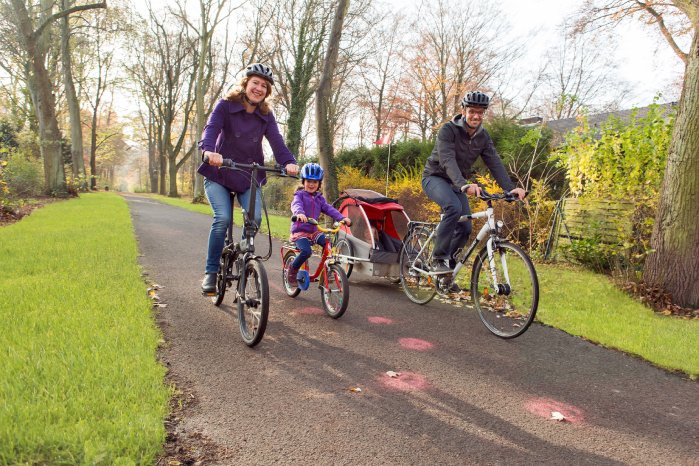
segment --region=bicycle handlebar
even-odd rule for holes
[[[278,173],[281,176],[286,177],[299,178],[295,175],[291,175],[287,173],[285,168],[275,164],[275,167],[268,167],[256,163],[248,164],[236,162],[230,159],[223,159],[223,162],[221,168],[236,169],[251,169],[261,171]],[[208,164],[209,160],[208,156],[203,157],[203,162]]]
[[[340,228],[344,223],[344,221],[336,222],[333,224],[333,228],[326,228],[320,225],[316,220],[312,218],[308,218],[306,223],[309,223],[317,226],[318,230],[325,233],[329,233],[334,234],[339,232]],[[291,218],[291,221],[294,222],[298,221],[298,217],[294,214]]]
[[[506,193],[492,194],[488,193],[485,189],[481,187],[481,193],[478,197],[483,200],[504,200],[507,202],[513,202],[519,200],[517,196],[510,193]],[[527,190],[525,193],[525,198],[529,193]]]

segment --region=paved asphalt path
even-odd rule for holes
[[[275,242],[273,258],[265,264],[270,281],[271,299],[270,321],[262,343],[250,350],[240,338],[235,311],[227,297],[220,309],[199,294],[210,218],[132,195],[127,196],[142,254],[141,262],[150,279],[164,287],[158,294],[166,305],[160,319],[167,342],[163,357],[175,378],[187,386],[197,400],[181,422],[180,431],[209,439],[225,453],[216,464],[454,464],[641,464],[674,465],[699,464],[699,384],[659,369],[643,361],[537,324],[517,340],[504,341],[490,334],[471,310],[435,300],[425,306],[414,305],[405,297],[397,284],[356,274],[351,277],[350,308],[338,321],[322,314],[319,291],[313,287],[294,299],[287,297],[280,284],[279,242]],[[561,412],[568,421],[550,420],[552,411]],[[387,377],[386,371],[401,373],[398,378]],[[546,307],[545,289],[539,306]],[[260,234],[257,246],[266,247]]]

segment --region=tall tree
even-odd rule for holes
[[[316,121],[319,157],[320,164],[326,172],[324,187],[324,194],[327,199],[336,199],[338,195],[338,188],[334,160],[334,148],[329,116],[329,107],[332,91],[332,82],[337,62],[340,47],[343,25],[349,6],[349,0],[339,0],[336,9],[329,38],[321,76],[316,95]]]
[[[699,308],[699,221],[699,118],[699,0],[646,1],[635,0],[589,1],[584,5],[581,16],[580,28],[596,24],[615,24],[627,17],[641,18],[658,29],[673,50],[686,65],[683,86],[669,150],[651,242],[652,251],[645,262],[644,280],[649,284],[669,291],[676,303],[682,306]],[[677,33],[688,32],[692,38],[689,53],[684,52],[678,44]]]
[[[68,105],[71,137],[71,147],[72,175],[74,180],[85,178],[86,174],[83,156],[83,144],[82,127],[79,98],[74,85],[71,43],[71,37],[72,33],[71,29],[69,16],[67,15],[61,18],[60,25],[61,37],[60,41],[61,49],[61,59],[66,100]],[[61,8],[64,10],[73,6],[72,0],[61,0]]]
[[[78,5],[54,12],[55,6],[54,1],[42,0],[40,6],[23,0],[3,0],[5,4],[9,1],[12,14],[9,18],[3,18],[3,21],[10,21],[14,26],[23,50],[26,54],[25,72],[28,77],[28,85],[38,121],[41,153],[44,161],[45,189],[48,194],[66,194],[65,175],[61,142],[61,135],[56,114],[56,100],[52,91],[53,83],[45,65],[46,56],[49,50],[47,35],[50,27],[58,20],[75,12],[107,7],[106,2]]]

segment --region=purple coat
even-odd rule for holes
[[[321,213],[328,215],[336,221],[341,221],[344,217],[339,211],[326,201],[322,194],[317,191],[313,195],[302,189],[300,189],[295,192],[291,205],[291,210],[293,215],[304,214],[309,218],[318,219]],[[316,226],[306,222],[297,221],[291,224],[291,233],[304,232],[313,233],[317,230]]]
[[[266,115],[261,114],[258,107],[253,113],[247,113],[242,103],[222,99],[216,105],[212,112],[204,129],[199,145],[200,150],[212,151],[222,154],[224,159],[231,159],[236,162],[264,164],[264,157],[262,147],[262,138],[266,137],[271,147],[276,161],[283,166],[296,162],[295,158],[286,146],[280,133],[275,118],[271,112]],[[250,186],[250,175],[237,170],[216,168],[202,162],[197,172],[209,179],[222,185],[234,192],[245,192]],[[258,172],[258,181],[263,185],[266,180],[265,172]]]

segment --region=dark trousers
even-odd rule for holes
[[[300,269],[303,264],[312,254],[312,244],[310,239],[306,238],[300,238],[295,241],[296,246],[300,251],[291,266],[292,268],[297,270]],[[325,246],[326,240],[325,236],[326,235],[322,234],[317,238],[316,243],[323,247]]]
[[[472,222],[469,220],[465,222],[457,222],[461,216],[471,214],[467,196],[445,179],[437,176],[429,176],[422,179],[422,188],[429,199],[435,202],[441,207],[443,216],[435,236],[435,246],[433,254],[434,258],[440,260],[450,260],[453,267],[452,254],[458,249],[464,247],[467,242],[472,230]]]

